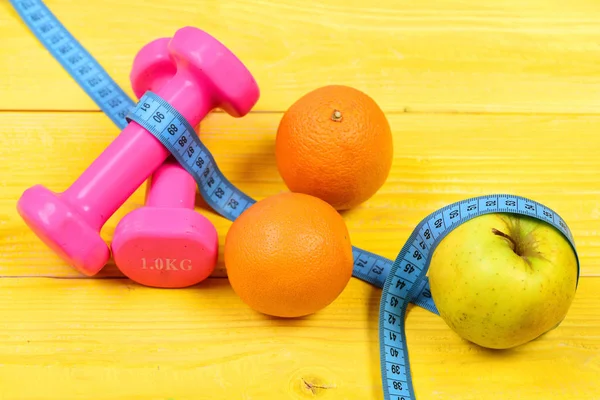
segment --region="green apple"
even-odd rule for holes
[[[540,220],[516,214],[493,213],[480,216],[465,222],[449,233],[435,248],[428,271],[431,293],[441,317],[451,329],[463,338],[484,347],[498,349],[506,349],[524,344],[555,328],[565,317],[575,296],[577,276],[577,262],[575,254],[567,239],[554,227]]]

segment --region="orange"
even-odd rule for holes
[[[232,224],[226,236],[224,248],[224,260],[230,284],[241,300],[256,311],[276,317],[300,317],[319,311],[334,301],[342,292],[352,276],[353,262],[352,248],[348,231],[343,218],[331,205],[313,196],[299,193],[280,193],[257,202],[244,211]]]
[[[372,98],[363,92],[348,86],[332,85],[322,87],[305,94],[287,109],[279,124],[276,137],[276,160],[279,173],[289,190],[312,195],[325,200],[338,210],[350,209],[366,201],[378,191],[387,178],[392,165],[393,153],[393,139],[389,123],[384,113]]]

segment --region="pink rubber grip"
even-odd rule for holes
[[[135,122],[131,122],[105,150],[65,192],[57,194],[40,185],[27,189],[18,201],[17,208],[23,219],[42,241],[69,264],[85,275],[93,275],[100,271],[110,258],[109,248],[99,234],[102,226],[145,180],[160,166],[170,153],[155,137]],[[192,126],[196,126],[212,108],[219,107],[235,117],[241,117],[251,110],[259,96],[259,89],[253,77],[243,64],[224,46],[213,37],[196,28],[186,27],[177,31],[168,44],[170,58],[177,67],[176,74],[155,92],[168,102],[182,114]],[[137,79],[144,80],[143,73]]]
[[[193,177],[170,156],[154,173],[151,178],[148,191],[145,206],[150,207],[175,208],[195,209],[196,182]]]

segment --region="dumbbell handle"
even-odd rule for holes
[[[162,208],[181,208],[194,209],[195,205],[195,201],[196,183],[193,177],[171,156],[156,170],[152,176],[145,205],[149,207]]]
[[[71,186],[60,196],[75,208],[90,226],[98,230],[153,172],[160,166],[170,153],[156,138],[133,120],[126,126],[115,140],[100,154]],[[165,86],[156,92],[183,115],[192,126],[196,126],[213,107],[209,93],[213,88],[202,86],[185,71],[179,71]]]

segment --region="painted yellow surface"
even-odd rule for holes
[[[461,340],[438,317],[416,306],[407,315],[407,335],[416,399],[600,399],[600,158],[600,72],[597,60],[600,32],[600,2],[588,0],[564,2],[542,0],[522,1],[380,1],[371,7],[359,0],[205,1],[86,1],[50,0],[46,3],[127,92],[130,62],[138,48],[155,37],[169,35],[182,25],[196,25],[214,34],[235,51],[255,74],[263,92],[255,112],[238,120],[221,113],[211,114],[201,126],[201,138],[212,151],[223,173],[237,186],[257,200],[286,189],[275,168],[273,144],[281,112],[306,91],[327,83],[344,83],[365,90],[385,109],[394,133],[394,163],[388,181],[370,201],[344,215],[355,245],[393,259],[418,222],[434,210],[467,197],[499,192],[514,193],[543,202],[564,217],[575,237],[581,261],[581,285],[568,317],[556,330],[525,346],[506,352],[487,351]],[[182,290],[148,289],[124,279],[112,262],[96,279],[82,278],[41,244],[16,214],[15,203],[24,189],[39,182],[56,191],[64,190],[117,134],[118,130],[36,40],[5,0],[0,5],[0,323],[0,399],[337,399],[382,399],[378,336],[379,289],[354,278],[333,305],[306,319],[280,320],[261,316],[244,305],[228,286],[221,252],[215,277],[194,288]],[[101,236],[109,243],[118,220],[143,203],[143,185],[104,226]],[[231,223],[206,209],[198,195],[197,209],[215,223],[222,244]]]
[[[123,280],[62,280],[42,278],[0,280],[0,324],[2,335],[0,343],[0,392],[7,399],[174,399],[181,400],[244,399],[323,399],[328,400],[381,399],[377,319],[381,290],[353,279],[346,290],[330,307],[307,318],[287,321],[262,316],[249,310],[233,292],[225,279],[211,279],[195,288],[172,291],[145,288]],[[600,356],[598,299],[600,277],[583,279],[571,312],[559,328],[522,348],[504,352],[489,351],[470,344],[455,336],[438,317],[418,307],[411,307],[406,320],[412,373],[417,399],[597,399]]]
[[[151,39],[171,35],[182,25],[197,26],[210,32],[231,48],[252,70],[263,91],[257,110],[283,111],[302,94],[318,85],[333,83],[349,84],[373,94],[386,110],[441,111],[567,112],[571,113],[596,112],[600,104],[600,78],[597,71],[597,54],[600,49],[600,2],[593,0],[498,0],[490,1],[460,0],[381,0],[371,3],[361,0],[168,0],[90,0],[86,1],[48,0],[48,5],[74,35],[102,64],[130,95],[128,76],[134,53]],[[19,21],[5,0],[0,3],[0,48],[4,56],[0,64],[0,107],[11,109],[74,110],[93,110],[98,108],[69,77]]]

